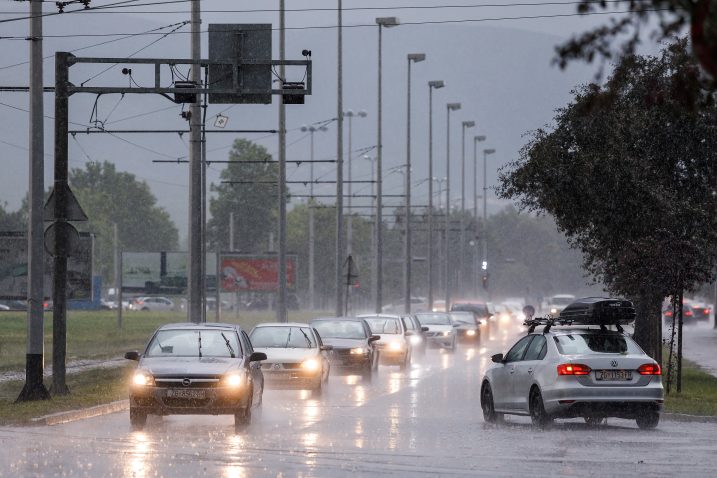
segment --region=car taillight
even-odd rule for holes
[[[707,315],[710,313],[710,309],[709,308],[705,308],[703,311],[704,314]]]
[[[688,317],[693,315],[693,312],[690,310],[686,311],[684,311],[684,316],[688,316]]]
[[[638,369],[638,373],[642,375],[661,375],[661,368],[659,364],[655,363],[642,364]]]
[[[666,311],[665,314],[666,317],[672,317],[672,311]]]
[[[580,364],[572,364],[569,363],[565,364],[561,364],[557,366],[558,375],[588,375],[591,371],[590,367],[586,365]]]

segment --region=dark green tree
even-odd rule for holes
[[[27,228],[27,220],[22,207],[17,211],[13,212],[8,211],[7,204],[0,203],[0,231],[25,231]]]
[[[638,310],[635,337],[647,352],[657,359],[661,358],[661,332],[660,307],[664,298],[683,289],[691,289],[712,276],[717,242],[717,196],[714,191],[717,180],[717,116],[709,94],[701,93],[695,61],[682,40],[664,50],[660,57],[632,56],[621,62],[605,86],[583,85],[574,92],[574,99],[567,107],[558,110],[553,130],[537,130],[522,151],[520,159],[502,169],[499,196],[518,200],[523,208],[550,213],[572,244],[583,252],[585,269],[613,292],[633,298]]]

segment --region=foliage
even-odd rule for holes
[[[0,203],[0,231],[22,231],[27,229],[27,220],[25,216],[23,208],[14,212],[9,212],[7,209],[7,204]]]
[[[207,224],[207,237],[213,248],[218,245],[221,250],[229,250],[230,213],[234,213],[234,249],[246,253],[258,253],[268,250],[269,234],[277,231],[278,203],[277,185],[278,179],[278,170],[266,148],[243,139],[236,139],[229,155],[229,162],[220,175],[222,183],[211,185],[211,191],[216,193],[216,197],[210,199],[210,208],[211,218]],[[253,163],[257,161],[266,161],[266,163]]]
[[[114,164],[109,162],[88,162],[83,169],[75,168],[70,171],[70,181],[74,194],[90,220],[85,223],[75,223],[79,229],[95,233],[95,270],[102,275],[106,283],[112,283],[114,261],[113,252],[114,239],[113,224],[117,224],[119,248],[123,251],[151,251],[176,250],[178,246],[178,232],[168,213],[157,205],[157,201],[146,182],[138,181],[132,173],[117,171]]]
[[[633,56],[622,61],[606,86],[584,85],[574,91],[574,99],[567,107],[558,110],[553,131],[537,130],[521,152],[521,158],[502,170],[499,196],[518,200],[523,208],[551,213],[572,244],[583,252],[586,269],[614,292],[652,303],[650,317],[637,324],[636,333],[644,326],[649,326],[647,349],[659,357],[659,301],[683,287],[688,289],[710,278],[715,262],[714,252],[717,239],[715,208],[717,202],[714,187],[717,182],[714,152],[717,147],[717,117],[708,95],[681,93],[699,90],[682,86],[696,82],[696,66],[682,41],[669,46],[659,58]]]

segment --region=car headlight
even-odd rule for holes
[[[366,349],[362,347],[357,347],[359,348],[353,348],[350,350],[350,354],[360,355],[366,353]]]
[[[401,342],[395,341],[394,342],[390,342],[389,347],[391,350],[398,351],[402,349],[403,348],[403,344]]]
[[[558,312],[557,308],[551,308],[550,311],[551,314],[556,314]]]
[[[468,329],[466,333],[467,336],[474,336],[476,335],[476,331],[472,329]]]
[[[303,361],[301,366],[304,370],[311,371],[317,371],[320,367],[319,361],[314,358],[310,358]]]
[[[132,381],[135,386],[143,387],[144,386],[149,386],[154,384],[154,380],[152,376],[148,373],[144,371],[136,371],[133,377]]]
[[[445,331],[441,334],[444,336],[448,336],[450,335],[450,331]]]
[[[411,344],[416,345],[420,344],[422,340],[420,336],[418,335],[412,335],[410,339]]]
[[[232,373],[227,375],[224,380],[226,385],[231,388],[237,388],[241,386],[244,382],[244,378],[242,374],[236,373]]]

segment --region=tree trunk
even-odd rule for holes
[[[634,303],[636,311],[636,315],[634,339],[647,354],[659,363],[662,363],[662,326],[661,315],[662,297],[642,296],[634,299]]]

